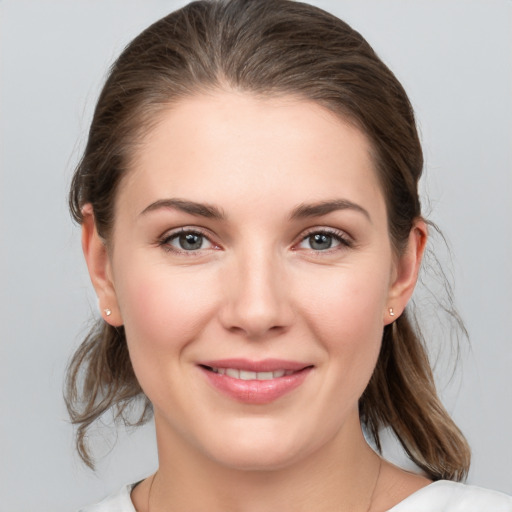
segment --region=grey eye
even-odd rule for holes
[[[316,251],[322,251],[326,249],[330,249],[332,245],[332,236],[324,233],[317,233],[310,236],[309,239],[309,246]]]
[[[349,241],[345,239],[343,234],[329,231],[319,231],[315,232],[311,232],[302,239],[299,245],[299,248],[318,252],[325,251],[343,246],[350,247],[351,245]]]
[[[193,232],[181,232],[170,237],[166,243],[174,248],[178,250],[185,251],[196,251],[209,248],[212,246],[211,242],[203,235],[201,233]]]
[[[333,243],[333,236],[325,233],[316,233],[307,237],[310,247],[315,250],[319,250],[319,251],[328,249],[332,247]]]
[[[203,244],[203,236],[199,234],[191,233],[187,233],[179,235],[178,240],[179,245],[181,249],[186,250],[197,250],[201,248]]]

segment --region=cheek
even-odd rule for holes
[[[326,272],[317,272],[298,285],[300,289],[295,291],[295,295],[302,298],[302,305],[312,325],[326,336],[340,339],[338,343],[353,343],[357,339],[364,340],[366,334],[373,332],[382,332],[383,322],[383,312],[386,306],[389,282],[385,272],[379,270],[346,268],[340,268]],[[326,335],[331,332],[331,336]]]
[[[323,276],[319,273],[311,279],[309,286],[300,293],[296,290],[296,296],[303,296],[303,316],[325,354],[330,366],[330,379],[338,384],[332,386],[338,392],[352,396],[347,403],[359,398],[372,374],[380,350],[383,328],[383,311],[386,304],[388,288],[388,280],[385,272],[377,268],[361,271],[354,268],[340,268]]]
[[[156,406],[176,399],[176,392],[180,384],[173,376],[180,375],[187,358],[187,347],[198,338],[216,310],[215,298],[219,297],[212,286],[204,286],[210,280],[204,273],[183,271],[159,263],[151,265],[132,262],[123,269],[119,267],[121,280],[116,284],[119,306],[124,322],[127,343],[133,368],[138,381],[145,393]]]
[[[215,308],[214,295],[206,284],[209,280],[202,272],[183,271],[157,264],[147,267],[131,264],[131,271],[120,274],[126,277],[117,289],[120,309],[124,320],[127,339],[131,350],[137,346],[150,347],[159,352],[171,349],[180,349],[193,339],[212,315]]]

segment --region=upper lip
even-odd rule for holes
[[[201,361],[198,365],[214,368],[233,368],[246,371],[259,372],[272,372],[282,370],[298,371],[313,365],[310,364],[294,361],[278,359],[265,359],[257,361],[240,358],[232,358],[230,359],[223,359],[217,360]]]

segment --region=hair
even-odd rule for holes
[[[266,96],[293,95],[320,104],[360,129],[370,140],[377,175],[385,196],[391,242],[397,254],[403,250],[414,223],[421,215],[418,185],[423,166],[423,157],[412,107],[402,86],[361,35],[340,19],[316,7],[287,0],[243,0],[211,1],[195,1],[154,23],[131,42],[113,65],[97,102],[85,150],[73,177],[69,199],[72,216],[79,223],[83,222],[82,206],[92,204],[97,232],[108,242],[113,223],[116,192],[141,139],[158,120],[158,115],[182,98],[203,92],[228,89]],[[431,479],[463,480],[469,469],[470,456],[467,442],[439,400],[426,350],[417,327],[413,325],[406,311],[393,323],[385,327],[379,359],[370,381],[359,402],[361,423],[381,451],[379,432],[386,427],[393,431],[409,456]],[[151,404],[138,384],[129,358],[124,331],[99,320],[73,356],[68,369],[65,398],[72,422],[78,425],[76,439],[79,454],[87,465],[94,467],[86,440],[89,427],[107,411],[111,411],[115,419],[142,425],[151,415]],[[143,412],[134,420],[130,420],[131,406],[140,398]]]

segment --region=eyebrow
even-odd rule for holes
[[[296,207],[292,212],[290,219],[295,220],[311,217],[317,217],[325,215],[335,211],[349,209],[363,214],[371,223],[372,221],[370,214],[366,209],[359,205],[348,200],[342,199],[336,199],[310,204],[302,204]]]
[[[171,198],[169,199],[164,199],[158,200],[152,203],[143,210],[139,215],[144,215],[150,212],[160,209],[176,209],[192,215],[219,220],[224,220],[226,215],[218,208],[212,205],[181,199]]]
[[[161,199],[152,203],[143,210],[139,215],[144,215],[150,212],[160,209],[176,209],[192,215],[219,220],[225,220],[226,216],[219,208],[213,205],[175,198]],[[301,204],[294,208],[290,216],[290,220],[297,220],[312,217],[319,217],[335,211],[350,209],[362,213],[372,223],[370,215],[367,210],[357,204],[345,199],[337,199],[308,204]]]

